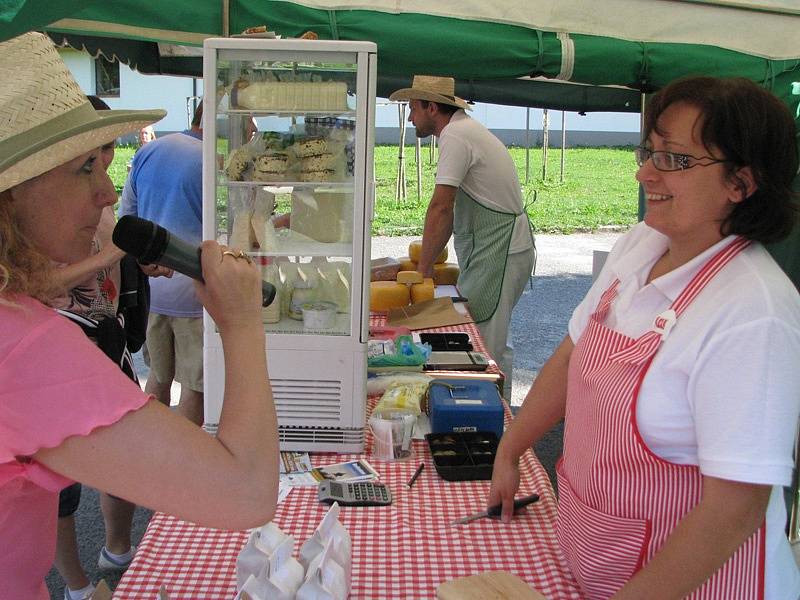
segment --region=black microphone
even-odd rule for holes
[[[122,250],[132,255],[142,264],[155,264],[167,267],[199,281],[203,281],[199,247],[193,247],[185,241],[175,236],[164,228],[151,221],[130,215],[120,217],[112,233],[112,242]],[[262,280],[262,307],[268,307],[274,299],[277,290],[272,284]]]

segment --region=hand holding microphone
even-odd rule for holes
[[[121,249],[131,254],[141,263],[152,263],[170,268],[199,281],[204,281],[201,263],[201,250],[178,238],[165,229],[150,221],[129,215],[121,217],[116,225],[112,234],[112,242]],[[275,297],[275,288],[271,283],[261,280],[262,306],[269,306]],[[236,259],[245,259],[250,262],[246,254],[225,250],[220,258],[220,263],[229,255]],[[203,244],[210,249],[211,245]]]

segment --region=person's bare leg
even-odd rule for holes
[[[197,425],[202,426],[204,419],[204,406],[203,401],[204,397],[203,393],[190,389],[186,386],[182,384],[181,389],[180,403],[177,408],[177,412]]]
[[[91,584],[80,562],[75,527],[74,514],[58,518],[56,550],[54,565],[67,586],[72,590],[79,590]]]
[[[162,383],[158,381],[151,371],[146,382],[144,391],[146,393],[155,395],[158,400],[163,404],[168,407],[170,406],[171,397],[170,393],[172,381],[171,380],[165,383]]]
[[[105,540],[106,549],[115,554],[124,554],[131,549],[131,530],[134,513],[136,506],[129,502],[120,498],[113,497],[101,492],[100,497],[100,505],[105,524]]]

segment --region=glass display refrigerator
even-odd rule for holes
[[[246,251],[277,290],[275,301],[262,310],[269,375],[278,417],[281,450],[356,452],[363,450],[366,400],[370,231],[374,203],[373,158],[375,94],[377,54],[372,42],[220,38],[209,38],[204,43],[203,236]],[[212,318],[204,314],[204,361],[205,429],[215,431],[223,403],[224,367],[221,339]]]

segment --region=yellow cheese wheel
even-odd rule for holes
[[[434,299],[434,282],[432,278],[425,278],[422,283],[413,284],[411,287],[411,299],[412,303],[422,302],[432,300]]]
[[[417,268],[417,264],[414,260],[413,262],[410,257],[401,257],[397,259],[400,264],[400,271],[415,271]]]
[[[418,263],[421,255],[422,244],[422,240],[416,240],[409,243],[409,256],[412,261]],[[434,262],[437,263],[444,263],[448,257],[448,253],[447,246],[445,246],[442,251]]]
[[[435,285],[456,285],[460,271],[458,265],[453,263],[444,263],[442,264],[435,264],[434,269],[433,278]]]
[[[410,304],[410,294],[408,285],[398,283],[395,281],[376,281],[370,283],[370,298],[369,307],[371,311],[386,311],[393,308],[399,308]]]
[[[415,270],[402,270],[398,272],[396,279],[398,283],[405,284],[415,284],[423,282],[423,278],[421,273]]]

